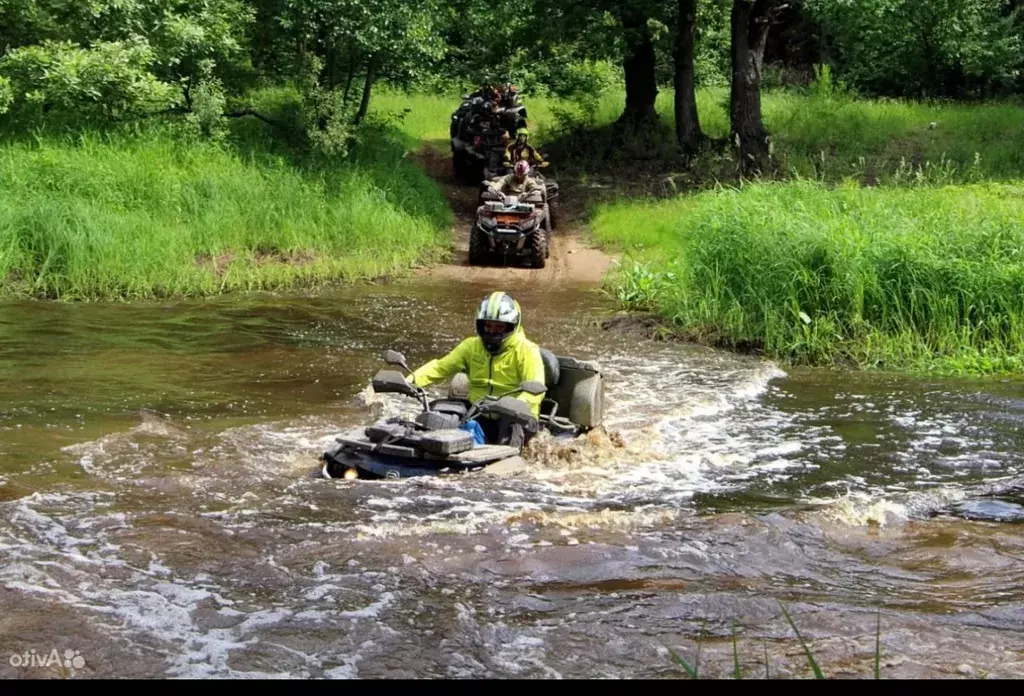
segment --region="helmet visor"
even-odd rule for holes
[[[507,322],[486,320],[476,320],[477,332],[480,337],[486,346],[493,349],[497,347],[515,331],[515,325]]]

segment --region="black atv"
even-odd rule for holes
[[[478,183],[493,176],[501,169],[504,156],[505,145],[502,141],[502,133],[506,133],[513,142],[519,129],[526,126],[526,107],[521,105],[505,108],[494,114],[487,112],[487,103],[478,98],[464,101],[452,116],[450,124],[450,134],[453,174],[456,179],[468,183]]]
[[[381,370],[371,383],[375,392],[403,394],[419,401],[423,409],[412,421],[397,417],[336,437],[338,445],[322,454],[322,465],[311,474],[318,478],[353,478],[385,479],[453,474],[482,471],[498,475],[513,474],[524,465],[519,448],[503,445],[477,444],[471,433],[460,428],[478,415],[495,414],[525,425],[535,420],[557,438],[573,438],[601,425],[603,418],[604,385],[600,367],[595,363],[557,356],[541,347],[545,370],[545,383],[525,382],[516,391],[496,397],[487,396],[471,404],[467,399],[469,382],[463,373],[452,380],[447,398],[429,401],[424,390],[411,384],[396,370]],[[534,419],[527,404],[514,396],[522,392],[547,395],[542,401],[539,419]],[[383,360],[411,374],[402,354],[389,350],[383,353]]]

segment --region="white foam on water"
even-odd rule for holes
[[[379,591],[361,607],[353,609],[324,603],[316,610],[277,605],[243,613],[232,608],[238,604],[223,591],[210,586],[208,576],[177,578],[159,561],[150,561],[147,568],[134,567],[122,559],[100,556],[95,549],[82,552],[79,548],[100,546],[104,552],[119,550],[119,545],[102,542],[109,533],[126,527],[125,514],[87,516],[80,528],[91,531],[91,538],[72,535],[65,522],[32,507],[44,503],[47,496],[37,494],[0,505],[3,543],[0,548],[7,560],[0,567],[0,582],[7,589],[55,601],[98,617],[98,624],[120,637],[145,636],[148,642],[157,639],[168,660],[167,676],[198,677],[264,678],[296,676],[293,671],[239,670],[228,665],[235,655],[264,643],[261,637],[268,628],[295,628],[312,624],[369,621],[369,636],[375,632],[374,623],[395,603],[395,593],[375,584]],[[312,579],[320,582],[304,594],[309,601],[324,600],[324,590],[339,589],[355,576],[326,573],[326,564],[318,565]],[[357,675],[355,664],[363,657],[355,650],[324,673],[327,677],[349,678]],[[235,622],[228,628],[202,628],[197,612],[204,605],[216,607],[216,613]],[[276,643],[274,648],[302,658],[304,664],[317,668],[338,662],[337,656],[308,655]],[[67,502],[67,497],[48,496],[55,502]],[[110,578],[104,574],[108,568],[118,570]],[[115,520],[115,525],[97,524]]]
[[[852,527],[867,526],[890,526],[902,524],[909,519],[909,513],[906,505],[876,494],[853,492],[830,499],[812,498],[807,501],[824,506],[821,515],[832,522]]]
[[[562,675],[546,663],[548,648],[547,641],[538,633],[544,630],[521,627],[512,627],[501,621],[483,623],[477,618],[478,613],[475,607],[456,601],[454,605],[456,623],[459,629],[454,638],[441,640],[441,646],[448,659],[447,674],[454,678],[480,678],[542,676],[546,678],[562,679]]]
[[[602,368],[608,376],[606,428],[613,438],[603,443],[586,436],[577,442],[558,443],[522,475],[506,481],[478,477],[413,479],[390,482],[332,482],[313,485],[298,480],[287,488],[293,498],[278,497],[261,505],[205,512],[204,516],[238,528],[253,528],[263,509],[291,506],[319,509],[328,503],[309,499],[327,487],[351,487],[359,493],[357,508],[350,509],[351,523],[329,525],[361,539],[457,533],[484,533],[514,517],[549,508],[569,513],[586,512],[607,506],[656,501],[667,509],[677,508],[698,492],[733,484],[738,477],[773,476],[802,464],[787,460],[804,446],[799,442],[766,443],[761,427],[773,428],[783,418],[773,411],[764,412],[761,422],[751,425],[750,416],[773,379],[786,375],[773,364],[724,358],[713,366],[682,362],[673,348],[645,356],[615,355],[602,358]],[[334,442],[334,437],[346,427],[304,420],[299,423],[239,427],[221,434],[224,444],[213,447],[212,460],[230,459],[233,451],[244,476],[270,482],[290,471],[288,461],[303,461],[307,466]],[[365,422],[399,414],[414,415],[416,404],[401,395],[375,394],[367,387],[358,396],[368,411]]]

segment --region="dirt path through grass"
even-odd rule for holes
[[[442,187],[458,221],[452,231],[453,241],[453,253],[449,262],[421,270],[418,275],[438,277],[469,283],[488,283],[503,287],[527,283],[541,283],[546,285],[599,284],[612,263],[612,258],[585,241],[580,234],[576,221],[582,208],[578,203],[567,199],[564,186],[550,245],[550,255],[544,268],[538,269],[510,261],[507,265],[483,266],[471,266],[468,260],[469,233],[476,216],[477,202],[477,188],[458,183],[453,177],[450,156],[427,143],[416,155],[422,166]]]

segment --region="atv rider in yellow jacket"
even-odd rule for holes
[[[520,306],[509,294],[499,291],[487,295],[480,304],[476,318],[476,336],[466,338],[445,357],[432,360],[413,372],[412,380],[415,385],[422,387],[450,378],[461,372],[466,372],[469,382],[468,401],[475,402],[486,395],[500,396],[517,389],[522,382],[533,381],[545,384],[545,369],[539,347],[526,337],[522,327]],[[489,444],[505,444],[520,448],[537,432],[539,423],[535,422],[529,428],[504,420],[484,416],[477,419]],[[534,417],[538,418],[543,395],[533,395],[524,392],[515,396],[528,404]]]
[[[505,149],[503,163],[504,167],[511,169],[517,161],[526,160],[530,165],[539,168],[547,167],[549,163],[544,158],[533,146],[528,143],[529,131],[525,126],[517,131],[515,141],[508,143]]]

